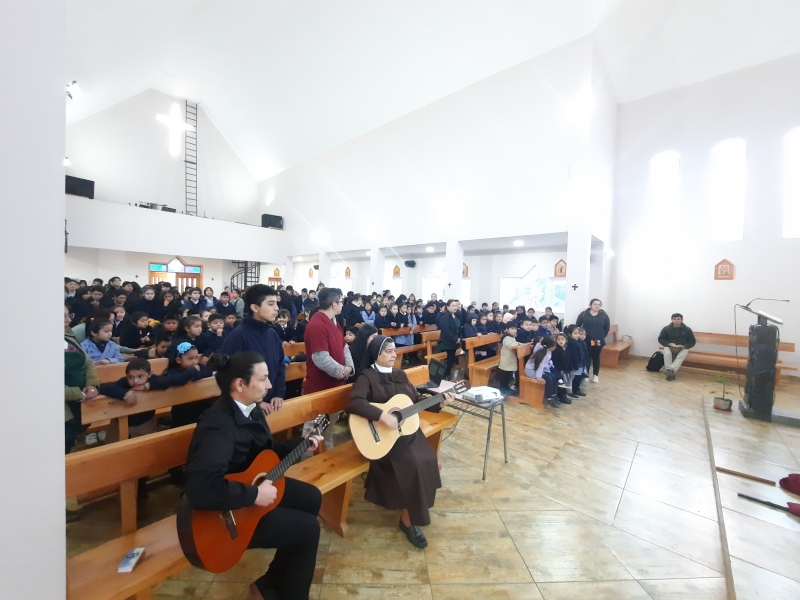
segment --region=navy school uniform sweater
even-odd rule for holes
[[[231,315],[236,315],[236,307],[232,303],[228,302],[226,306],[220,301],[216,301],[215,305],[217,313],[224,316]]]
[[[584,366],[583,359],[583,354],[580,341],[568,337],[567,346],[567,352],[570,356],[572,366],[572,370],[576,370],[583,366]]]
[[[558,345],[552,350],[552,361],[555,368],[558,372],[566,374],[571,373],[574,369],[570,355],[567,350]]]
[[[203,332],[197,337],[196,343],[199,353],[202,346],[202,354],[205,356],[209,356],[213,353],[219,351],[227,334],[223,328],[223,334],[221,337],[214,332],[209,330]]]
[[[393,323],[396,324],[394,317],[389,313],[385,316],[378,314],[376,315],[375,320],[374,326],[379,330],[383,328],[394,328]]]
[[[295,328],[288,324],[283,325],[275,324],[274,328],[282,342],[296,341],[295,336]]]
[[[284,398],[286,393],[284,354],[282,343],[272,324],[259,321],[248,315],[243,322],[226,337],[220,350],[223,354],[232,355],[241,351],[250,351],[259,353],[263,356],[268,367],[269,377],[272,387],[265,398],[269,402],[273,397]]]
[[[516,341],[520,343],[528,343],[533,341],[534,333],[533,331],[528,331],[520,327],[517,332]]]
[[[307,320],[302,320],[297,323],[295,327],[295,341],[299,343],[304,343],[304,336],[305,332],[308,322]]]
[[[476,337],[478,332],[477,325],[471,325],[469,320],[463,327],[463,338]]]
[[[119,337],[120,337],[119,345],[133,349],[137,349],[143,346],[148,346],[152,345],[153,328],[149,325],[143,329],[138,328],[134,323],[128,323],[121,328]],[[144,337],[150,337],[150,342],[143,344],[141,340]]]

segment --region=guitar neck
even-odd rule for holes
[[[444,400],[443,392],[412,405],[400,411],[400,412],[404,419],[416,414],[436,405]]]
[[[294,449],[275,467],[266,474],[266,479],[274,482],[284,475],[287,470],[293,465],[298,462],[304,453],[308,450],[312,443],[307,439],[305,439]]]

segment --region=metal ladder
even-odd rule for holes
[[[198,216],[197,188],[197,134],[198,108],[196,103],[192,105],[187,99],[185,112],[186,124],[193,128],[185,130],[185,194],[186,198],[185,203],[185,211],[187,215]]]

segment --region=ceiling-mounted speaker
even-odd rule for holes
[[[414,268],[416,265],[416,261],[414,260],[406,260],[404,263],[404,265],[408,268]]]
[[[314,270],[319,270],[319,266],[320,265],[317,264],[313,265]]]
[[[265,214],[262,214],[262,227],[267,228],[271,228],[281,230],[283,229],[283,219],[281,216]]]

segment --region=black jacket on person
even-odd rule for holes
[[[696,344],[696,340],[692,331],[689,327],[682,323],[679,327],[675,327],[670,323],[661,330],[658,339],[659,344],[663,346],[668,346],[671,344],[682,345],[686,350],[693,348]]]
[[[137,349],[146,346],[151,346],[153,338],[153,328],[148,325],[145,329],[140,329],[133,323],[129,322],[120,329],[120,340],[119,345],[133,349]],[[150,342],[143,344],[140,340],[146,336],[150,338]]]
[[[601,309],[597,315],[593,316],[589,309],[585,309],[578,317],[576,321],[576,325],[583,328],[586,332],[587,340],[599,342],[601,346],[605,345],[605,341],[610,329],[610,321],[606,312]]]
[[[572,370],[576,370],[583,366],[584,366],[584,359],[581,340],[575,340],[571,338],[568,338],[566,350],[570,357],[572,366]]]
[[[362,307],[356,305],[352,303],[348,303],[346,307],[343,312],[346,325],[349,327],[354,326],[359,323],[363,323],[363,319],[361,315]]]
[[[216,312],[224,316],[231,315],[236,315],[236,307],[230,302],[225,306],[220,300],[215,303]]]
[[[421,321],[423,325],[432,325],[436,324],[437,317],[439,316],[439,312],[429,313],[426,309],[422,315],[422,321]]]
[[[458,348],[457,340],[460,337],[461,323],[459,319],[446,310],[444,313],[440,313],[437,318],[435,323],[440,332],[440,337],[437,346],[437,351],[452,350]]]
[[[567,350],[556,344],[556,347],[552,350],[551,359],[556,370],[561,373],[568,374],[573,371],[576,367],[573,363],[570,355]]]
[[[295,329],[292,325],[288,323],[284,326],[282,326],[276,323],[273,327],[281,340],[281,342],[285,342],[296,341],[295,334]]]
[[[304,334],[309,321],[306,320],[298,321],[295,327],[295,341],[299,343],[304,343]]]
[[[268,449],[275,451],[280,458],[285,458],[299,443],[295,441],[274,441],[262,410],[257,406],[253,408],[249,417],[245,417],[235,401],[228,396],[221,396],[200,417],[189,446],[185,493],[193,509],[222,511],[236,509],[253,505],[258,493],[256,486],[225,480],[224,475],[245,471],[261,451]]]

